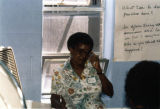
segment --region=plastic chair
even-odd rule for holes
[[[18,83],[19,86],[22,90],[22,88],[19,76],[17,68],[15,59],[13,51],[14,50],[10,47],[0,47],[0,61],[2,61],[8,68],[12,74],[13,74],[15,78]]]
[[[12,109],[12,108],[15,109],[25,109],[27,108],[26,104],[25,99],[21,90],[16,80],[13,75],[5,64],[1,61],[0,62],[0,78],[1,76],[0,83],[0,87],[1,85],[0,92],[0,108],[7,109],[11,108]]]

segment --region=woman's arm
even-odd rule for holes
[[[96,55],[92,52],[90,57],[89,58],[90,62],[91,60],[92,65],[96,70],[99,77],[101,81],[102,87],[102,91],[109,96],[112,97],[114,93],[112,84],[111,83],[107,78],[102,72],[102,68],[101,70],[99,59],[97,55]]]
[[[60,88],[56,86],[58,85],[62,88],[63,87],[63,83],[60,81],[62,80],[57,78],[61,78],[60,72],[58,71],[54,71],[53,76],[52,74],[52,78],[51,93],[51,99],[50,97],[51,103],[51,107],[54,108],[58,109],[56,108],[60,109],[58,108],[67,109],[65,107],[66,103],[63,97],[61,96],[63,95],[61,95],[56,91],[61,89],[58,89]]]
[[[103,73],[97,73],[101,81],[102,87],[102,91],[109,96],[112,97],[114,93],[112,84],[111,83],[106,77]]]

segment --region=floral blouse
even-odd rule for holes
[[[105,107],[101,100],[100,95],[102,90],[101,87],[102,87],[101,82],[98,76],[96,71],[93,67],[89,61],[86,62],[85,67],[81,75],[81,80],[80,78],[74,71],[71,66],[70,62],[70,58],[64,65],[61,71],[55,71],[52,77],[52,84],[51,93],[62,95],[65,100],[67,109],[102,109]]]

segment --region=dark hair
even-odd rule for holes
[[[126,80],[125,89],[126,93],[126,97],[131,100],[133,101],[134,105],[140,105],[144,106],[144,109],[158,109],[159,105],[159,97],[160,90],[159,92],[160,84],[160,64],[156,62],[150,61],[141,61],[132,68],[129,71]]]
[[[91,46],[90,47],[90,52],[93,48],[93,40],[88,34],[80,32],[79,32],[72,34],[69,38],[67,44],[68,50],[69,48],[73,48],[73,49],[80,44],[83,44]]]

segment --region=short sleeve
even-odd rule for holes
[[[61,92],[63,89],[63,79],[60,71],[55,71],[52,76],[52,80],[51,89],[51,93],[57,94],[61,94]]]

